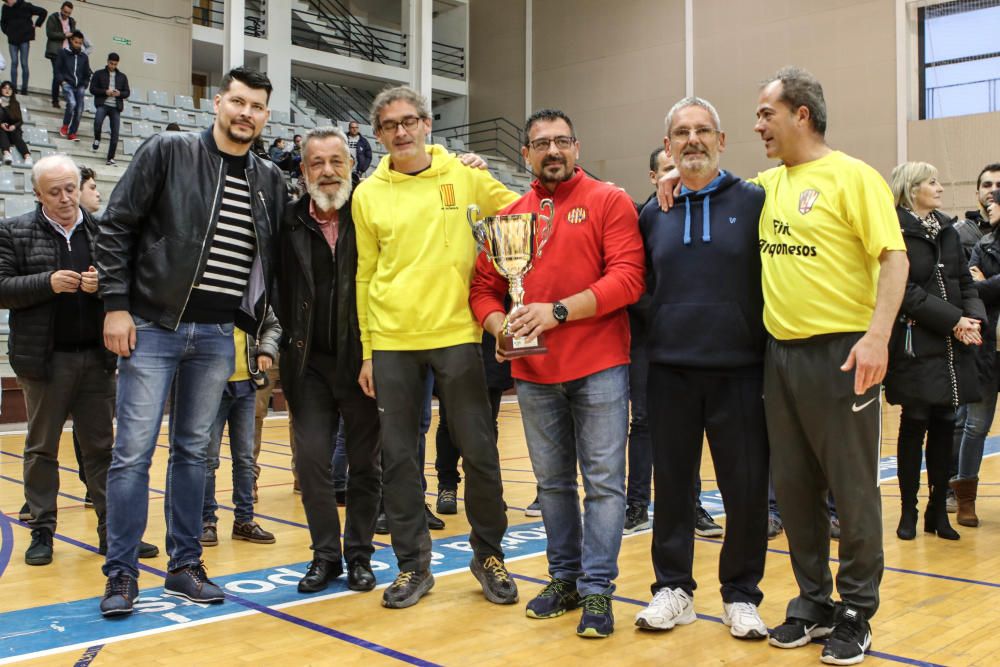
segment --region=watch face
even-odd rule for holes
[[[560,322],[565,322],[568,316],[568,309],[561,303],[556,303],[553,307],[553,316]]]

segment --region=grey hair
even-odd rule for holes
[[[76,164],[67,154],[59,153],[41,158],[33,165],[31,173],[31,184],[33,189],[37,189],[37,183],[41,176],[52,169],[60,165],[70,168],[73,172],[77,174],[77,187],[81,184],[79,168]]]
[[[827,125],[827,110],[822,86],[816,77],[805,69],[793,66],[788,66],[779,70],[774,76],[762,83],[761,89],[775,81],[780,81],[783,85],[780,100],[789,106],[793,113],[802,106],[808,109],[813,130],[824,138]]]
[[[380,128],[379,117],[381,110],[393,102],[400,100],[411,104],[416,110],[420,119],[430,119],[431,117],[427,100],[415,90],[407,86],[397,86],[382,90],[375,98],[372,103],[370,113],[370,124],[376,131]]]
[[[890,187],[896,204],[914,211],[914,191],[920,183],[937,176],[938,172],[934,166],[925,162],[911,161],[899,165],[894,168],[890,177]]]
[[[347,135],[343,130],[335,126],[320,126],[308,130],[302,140],[300,148],[303,163],[306,159],[309,141],[325,139],[331,137],[337,137],[342,143],[345,156],[349,159],[350,155]]]
[[[713,105],[705,99],[695,96],[690,96],[682,99],[673,105],[666,116],[664,121],[667,134],[670,132],[674,116],[682,109],[693,106],[697,106],[706,110],[710,113],[716,130],[721,132],[721,123],[719,115],[717,111]]]

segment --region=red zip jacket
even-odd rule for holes
[[[644,290],[644,251],[638,228],[635,207],[626,193],[619,188],[588,177],[578,166],[572,179],[558,185],[554,193],[550,193],[535,179],[531,190],[499,213],[539,212],[541,199],[552,198],[555,209],[552,235],[524,279],[525,303],[560,301],[589,288],[597,299],[597,312],[593,317],[564,323],[543,333],[548,353],[512,359],[512,375],[517,379],[544,384],[553,384],[575,380],[612,367],[629,363],[630,329],[625,307],[637,301]],[[481,324],[493,312],[505,310],[503,300],[508,291],[508,281],[498,273],[484,253],[479,254],[470,294],[470,305]]]

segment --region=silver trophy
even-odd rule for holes
[[[505,320],[499,345],[505,356],[511,358],[548,352],[540,336],[531,339],[512,336],[509,327],[510,316],[524,305],[523,278],[532,267],[533,259],[541,257],[542,249],[551,236],[553,225],[554,206],[551,198],[540,201],[540,213],[523,213],[492,216],[479,220],[480,209],[475,203],[468,206],[467,215],[478,249],[485,252],[497,271],[509,281],[509,291],[513,305]]]

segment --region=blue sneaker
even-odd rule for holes
[[[611,596],[603,594],[592,594],[584,597],[582,601],[583,612],[577,630],[577,635],[586,638],[605,638],[614,632],[614,619],[612,611]]]
[[[169,573],[165,581],[164,594],[181,597],[197,603],[220,603],[224,601],[225,596],[221,588],[211,581],[208,577],[203,563],[199,562]]]
[[[542,590],[539,594],[526,605],[526,617],[538,619],[554,618],[580,606],[580,597],[574,582],[558,579],[552,579]]]

